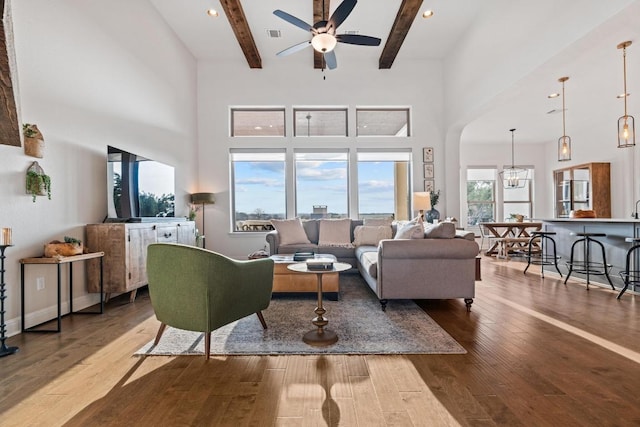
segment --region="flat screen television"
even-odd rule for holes
[[[173,167],[111,146],[108,146],[107,166],[108,200],[108,210],[107,221],[114,222],[139,222],[149,218],[157,219],[175,216],[175,175]]]

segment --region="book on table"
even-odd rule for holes
[[[306,263],[308,270],[320,270],[318,271],[333,270],[333,259],[329,258],[315,258],[311,259],[306,259]]]

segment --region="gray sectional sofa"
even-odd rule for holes
[[[290,254],[301,251],[309,251],[333,254],[342,262],[347,262],[356,268],[379,299],[384,310],[389,299],[440,299],[463,298],[469,311],[475,294],[476,257],[480,251],[472,232],[456,231],[453,223],[440,223],[437,230],[427,224],[425,235],[439,238],[387,239],[380,240],[379,245],[341,246],[318,246],[320,220],[301,221],[309,243],[301,243],[282,245],[277,229],[266,234],[266,238],[271,255],[280,254]],[[350,237],[354,242],[354,230],[364,222],[360,220],[351,220]],[[397,229],[394,223],[392,235],[396,235]]]

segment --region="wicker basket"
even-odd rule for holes
[[[30,137],[25,137],[24,142],[25,154],[29,156],[39,158],[43,158],[44,152],[44,148],[45,144],[43,139]]]

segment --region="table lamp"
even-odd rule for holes
[[[424,211],[429,211],[432,207],[431,208],[430,192],[413,192],[413,203],[414,209],[419,211],[419,214],[422,219],[424,219]]]
[[[204,208],[206,204],[215,204],[215,197],[214,193],[192,193],[191,196],[191,204],[202,205],[202,234],[203,248],[207,249],[206,248],[205,221]]]

